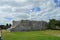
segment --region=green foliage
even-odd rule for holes
[[[6,27],[7,29],[11,27],[11,24],[6,24]]]
[[[11,24],[8,24],[4,25],[0,25],[0,29],[7,29],[11,27]]]
[[[52,19],[50,19],[48,24],[48,28],[52,29],[56,29],[56,26],[59,26],[60,28],[60,20]]]
[[[59,19],[56,23],[56,25],[60,27],[60,21]]]
[[[52,28],[55,27],[56,21],[55,19],[51,19],[48,24],[48,28]]]

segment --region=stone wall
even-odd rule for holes
[[[27,31],[40,30],[45,30],[47,27],[47,22],[43,21],[32,21],[26,20],[23,20],[19,21],[13,21],[13,25],[11,29],[9,30],[13,32],[14,31]]]

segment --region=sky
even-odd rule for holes
[[[45,21],[48,21],[50,19],[55,19],[60,20],[60,0],[0,0],[0,24],[12,23],[13,20],[19,21],[20,20],[30,20],[43,21],[41,20]]]

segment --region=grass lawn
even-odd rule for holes
[[[47,30],[43,31],[36,31],[24,32],[11,32],[3,31],[2,34],[2,39],[5,40],[60,40],[60,30]]]

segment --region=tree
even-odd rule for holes
[[[11,24],[6,24],[5,28],[6,26],[6,30],[7,29],[11,27]]]
[[[7,29],[11,27],[11,24],[8,24],[4,25],[0,25],[0,29]]]
[[[60,28],[60,20],[57,20],[56,25],[57,26],[59,26]]]
[[[48,24],[48,28],[51,29],[55,29],[56,25],[56,20],[54,19],[50,19]]]

